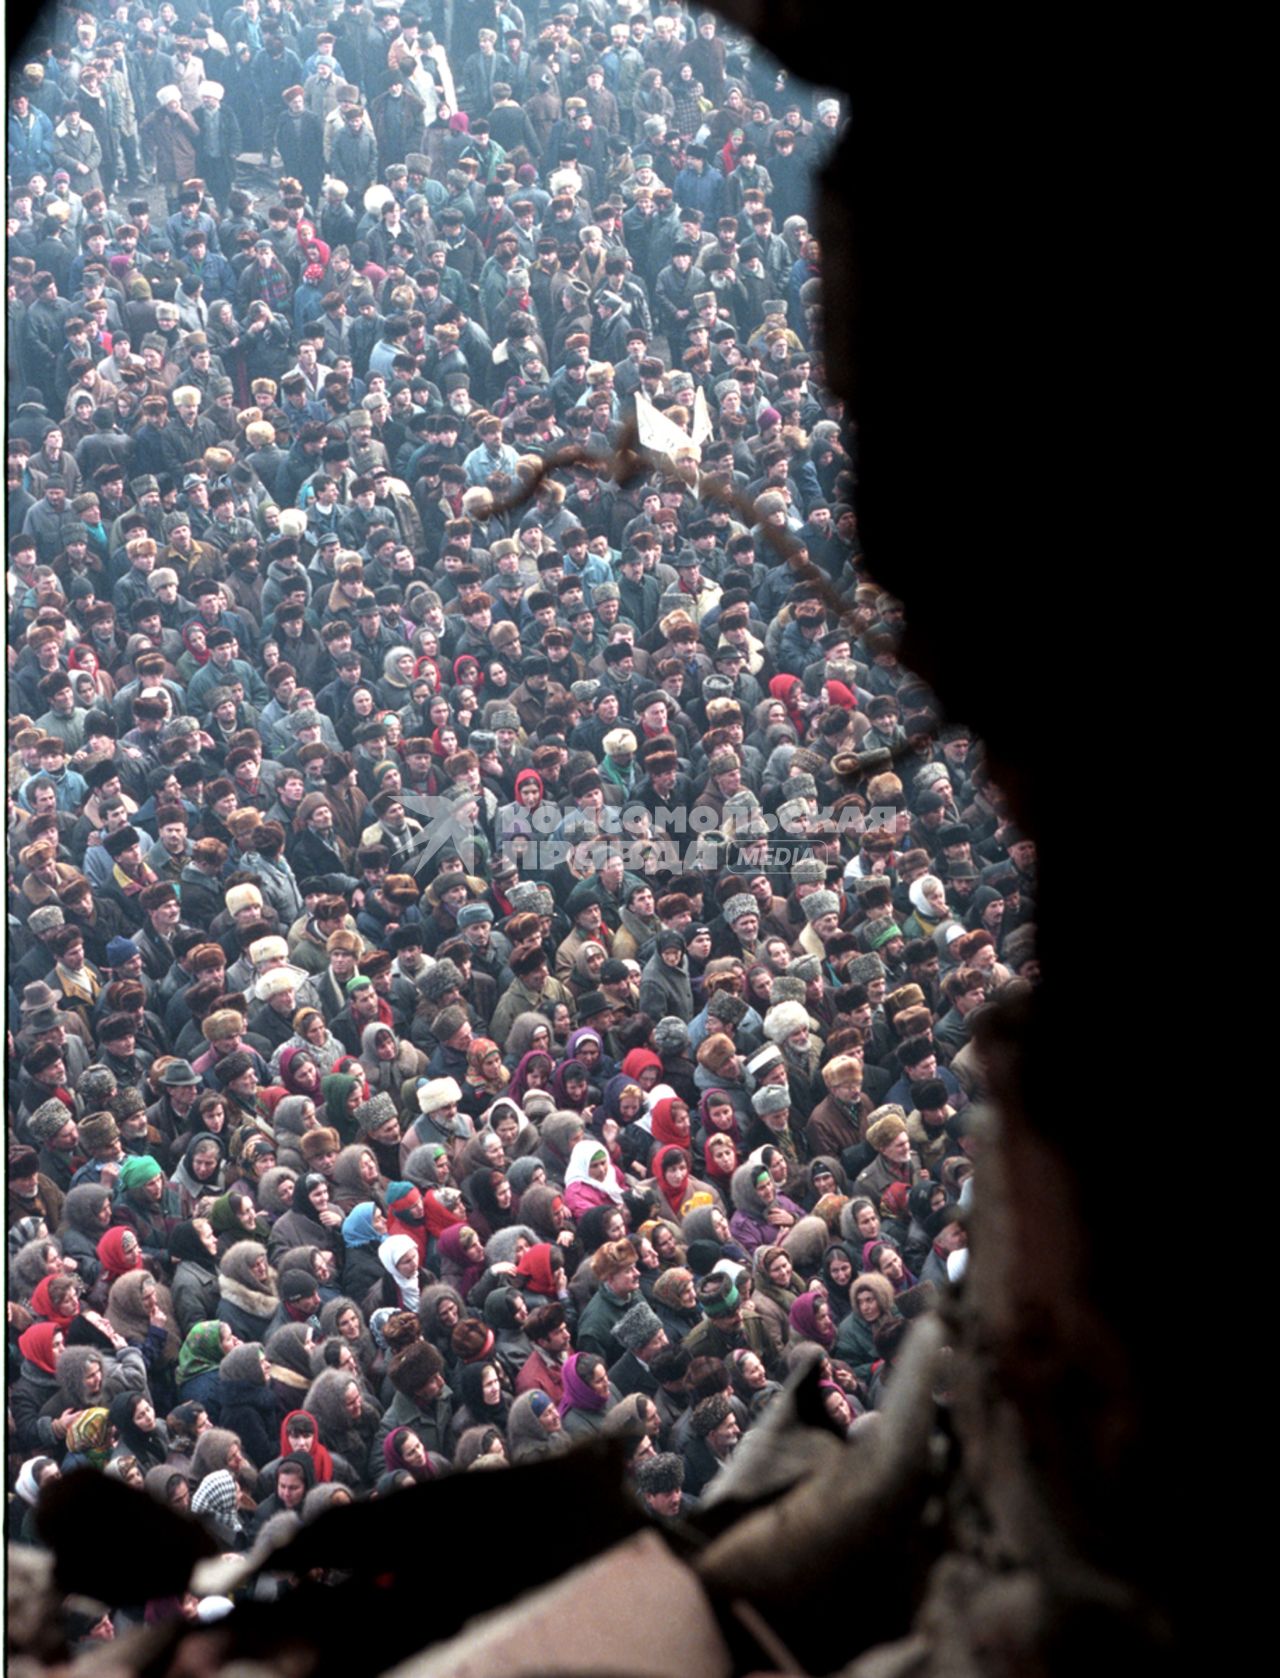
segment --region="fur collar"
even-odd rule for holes
[[[279,1299],[275,1296],[252,1289],[224,1275],[219,1275],[219,1295],[251,1316],[269,1319],[274,1316],[280,1305]]]

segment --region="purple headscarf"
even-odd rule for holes
[[[562,1372],[564,1396],[559,1409],[562,1418],[572,1409],[595,1412],[605,1409],[609,1401],[597,1393],[578,1373],[578,1366],[582,1357],[591,1354],[574,1353],[566,1359]]]

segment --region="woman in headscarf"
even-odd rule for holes
[[[343,1220],[342,1229],[344,1256],[341,1280],[344,1293],[357,1300],[362,1300],[369,1290],[381,1283],[383,1272],[378,1259],[378,1246],[388,1233],[385,1214],[375,1202],[366,1199],[352,1209]]]
[[[697,1301],[696,1284],[692,1271],[684,1266],[675,1266],[663,1272],[654,1285],[651,1303],[673,1345],[678,1345],[684,1338],[704,1317]]]
[[[421,1289],[420,1257],[415,1243],[409,1235],[390,1234],[380,1243],[376,1253],[386,1275],[381,1290],[382,1297],[380,1303],[400,1307],[416,1313],[420,1301]],[[388,1292],[395,1297],[388,1298]]]
[[[37,1523],[38,1506],[43,1490],[61,1477],[61,1471],[54,1457],[40,1454],[23,1463],[15,1481],[15,1493],[23,1507],[22,1518],[16,1536],[17,1542],[33,1546],[40,1545]]]
[[[335,1161],[331,1183],[331,1198],[345,1214],[378,1197],[385,1184],[381,1177],[375,1152],[367,1143],[358,1142],[343,1148]]]
[[[603,1358],[593,1353],[579,1352],[569,1355],[563,1367],[564,1397],[559,1407],[562,1424],[570,1437],[575,1439],[590,1437],[602,1432],[605,1414],[621,1397],[609,1382],[608,1370]]]
[[[508,1097],[500,1095],[482,1115],[483,1126],[497,1136],[502,1148],[505,1165],[509,1167],[517,1161],[533,1156],[538,1144],[538,1131],[520,1107]]]
[[[16,1380],[12,1380],[8,1392],[9,1407],[20,1448],[32,1450],[52,1443],[48,1430],[40,1425],[47,1414],[61,1414],[48,1409],[60,1389],[59,1363],[64,1355],[64,1332],[49,1321],[29,1325],[18,1338],[18,1350],[21,1356],[20,1372]]]
[[[571,1447],[572,1438],[564,1429],[556,1403],[545,1390],[535,1389],[520,1394],[511,1407],[507,1433],[512,1462],[524,1462],[558,1454]]]
[[[383,1459],[388,1473],[407,1472],[414,1483],[425,1483],[437,1477],[449,1467],[445,1459],[436,1457],[427,1450],[419,1436],[410,1426],[399,1426],[386,1436],[382,1444]]]
[[[611,1161],[603,1144],[593,1139],[584,1139],[576,1144],[570,1157],[565,1183],[565,1201],[574,1217],[579,1217],[593,1206],[620,1205],[627,1186],[620,1172]]]
[[[127,1392],[116,1396],[109,1408],[109,1418],[118,1438],[115,1455],[131,1455],[136,1459],[142,1473],[165,1462],[169,1449],[169,1435],[164,1423],[158,1419],[148,1393]]]
[[[831,1315],[838,1330],[852,1309],[851,1289],[857,1274],[856,1256],[850,1246],[840,1241],[835,1241],[828,1246],[824,1254],[820,1273],[825,1287]]]
[[[339,1268],[346,1254],[341,1232],[343,1215],[332,1203],[328,1180],[317,1172],[307,1172],[294,1182],[291,1198],[291,1209],[278,1218],[272,1228],[269,1252],[273,1260],[278,1261],[282,1253],[295,1246],[319,1247],[331,1254]]]
[[[587,1069],[583,1063],[575,1059],[566,1059],[557,1067],[551,1079],[550,1090],[557,1110],[585,1112],[593,1106],[591,1088]]]
[[[706,1182],[715,1190],[726,1207],[732,1206],[731,1180],[740,1162],[733,1140],[727,1133],[713,1132],[707,1139],[704,1150]]]
[[[185,1475],[171,1463],[167,1462],[147,1471],[144,1477],[144,1489],[157,1503],[179,1512],[189,1512],[191,1491],[190,1484]]]
[[[223,1357],[218,1372],[220,1425],[234,1431],[240,1438],[245,1451],[255,1463],[262,1464],[269,1459],[275,1447],[278,1410],[275,1399],[268,1385],[268,1371],[263,1345],[251,1342],[234,1348]]]
[[[249,1547],[249,1537],[239,1512],[241,1492],[232,1473],[227,1470],[217,1470],[202,1478],[191,1499],[191,1512],[223,1551],[245,1552]]]
[[[314,1101],[307,1095],[288,1095],[281,1098],[272,1113],[273,1127],[276,1135],[278,1164],[298,1174],[306,1173],[308,1165],[301,1147],[302,1138],[309,1132],[321,1128],[321,1121]]]
[[[533,1050],[540,1050],[550,1056],[552,1041],[551,1025],[546,1016],[533,1010],[516,1016],[508,1032],[505,1053],[506,1065],[517,1069],[526,1054]],[[508,1089],[508,1094],[519,1101],[513,1090]]]
[[[423,1075],[426,1068],[426,1057],[407,1039],[401,1040],[390,1026],[380,1022],[373,1022],[362,1030],[360,1063],[369,1095],[380,1093],[389,1094],[400,1109],[400,1093],[405,1082]]]
[[[177,1191],[179,1215],[184,1219],[194,1217],[200,1202],[212,1200],[222,1193],[225,1147],[221,1138],[200,1132],[188,1144],[171,1179],[171,1186]]]
[[[466,1223],[448,1228],[440,1237],[439,1254],[443,1281],[455,1287],[464,1300],[485,1270],[484,1246],[481,1238],[473,1227]]]
[[[240,1343],[229,1323],[213,1320],[194,1323],[183,1341],[176,1370],[177,1396],[182,1403],[194,1401],[202,1404],[215,1424],[220,1420],[220,1393],[218,1373],[223,1358]]]
[[[449,1364],[452,1360],[451,1335],[466,1310],[465,1301],[456,1287],[446,1282],[431,1285],[423,1289],[419,1310],[423,1338],[433,1346]]]
[[[875,1331],[880,1323],[890,1321],[898,1316],[893,1286],[887,1277],[877,1272],[867,1272],[856,1277],[851,1286],[852,1309],[838,1328],[834,1346],[834,1355],[850,1366],[857,1378],[865,1384],[870,1378],[873,1367],[880,1357],[875,1340]]]
[[[793,1341],[808,1341],[820,1346],[829,1353],[836,1341],[836,1325],[826,1298],[811,1291],[805,1291],[793,1303],[789,1312],[789,1327]]]
[[[522,1056],[516,1067],[507,1093],[510,1099],[523,1107],[530,1089],[550,1089],[553,1069],[553,1058],[548,1049],[531,1049]]]
[[[69,1424],[65,1437],[67,1453],[62,1466],[64,1475],[82,1467],[104,1470],[115,1440],[107,1408],[95,1407],[80,1412]]]
[[[368,1382],[379,1354],[359,1307],[349,1296],[340,1295],[322,1306],[320,1317],[321,1331],[325,1338],[340,1338],[350,1346],[360,1369]]]
[[[51,1322],[65,1330],[74,1317],[80,1313],[79,1284],[73,1275],[44,1276],[33,1291],[28,1308],[34,1319]]]
[[[313,1103],[323,1100],[321,1085],[323,1074],[329,1067],[322,1065],[322,1058],[310,1041],[297,1042],[290,1040],[280,1047],[274,1060],[277,1067],[276,1080],[289,1095],[308,1097]],[[343,1054],[342,1045],[334,1038],[337,1051],[333,1057],[335,1061]]]
[[[146,1271],[133,1271],[119,1278],[109,1290],[106,1315],[112,1327],[129,1344],[139,1348],[147,1371],[147,1380],[158,1408],[168,1409],[173,1403],[173,1375],[180,1347],[170,1290],[157,1283]]]
[[[311,1090],[305,1081],[308,1077],[305,1064],[308,1060],[316,1069],[321,1080],[346,1053],[344,1046],[329,1030],[322,1011],[314,1006],[303,1006],[295,1012],[292,1020],[294,1034],[276,1050],[269,1064],[273,1073],[290,1093],[310,1094],[319,1105],[323,1098],[319,1089]]]
[[[266,1248],[254,1241],[239,1241],[229,1248],[220,1260],[218,1319],[229,1323],[241,1342],[264,1341],[280,1304],[276,1274],[270,1265]]]
[[[528,1293],[538,1296],[539,1301],[551,1300],[567,1296],[565,1281],[565,1256],[563,1248],[548,1242],[539,1242],[524,1251],[516,1262],[516,1271]]]
[[[259,1212],[253,1196],[238,1190],[231,1190],[214,1202],[209,1211],[209,1222],[216,1236],[220,1257],[233,1246],[245,1240],[255,1242],[265,1250],[270,1236],[270,1223]]]
[[[326,1124],[336,1131],[345,1148],[355,1142],[357,1134],[353,1111],[364,1099],[362,1080],[343,1073],[331,1072],[322,1078],[322,1091]]]
[[[512,1395],[504,1390],[500,1366],[496,1358],[462,1365],[458,1375],[457,1388],[461,1403],[451,1422],[450,1432],[455,1448],[462,1434],[470,1427],[487,1425],[499,1429],[505,1438],[512,1402]]]
[[[336,1465],[333,1457],[326,1445],[320,1440],[316,1418],[306,1409],[299,1408],[288,1412],[281,1421],[279,1429],[279,1449],[281,1458],[292,1455],[306,1457],[311,1463],[314,1484],[329,1484],[335,1480]]]
[[[863,1250],[863,1265],[865,1271],[881,1274],[887,1278],[896,1295],[916,1286],[917,1278],[906,1266],[899,1252],[886,1241],[866,1243]]]
[[[780,1192],[768,1165],[760,1161],[739,1167],[731,1181],[731,1195],[734,1209],[730,1222],[731,1232],[749,1255],[760,1244],[770,1244],[804,1215],[802,1209]]]
[[[459,1105],[473,1120],[478,1119],[506,1091],[511,1080],[511,1075],[503,1063],[501,1050],[496,1042],[483,1036],[472,1040],[467,1052],[467,1064],[462,1083],[462,1099]]]
[[[673,930],[664,930],[657,935],[653,952],[642,970],[638,1007],[654,1021],[670,1015],[685,1021],[691,1020],[696,1012],[683,935]]]
[[[98,1183],[85,1183],[72,1188],[68,1193],[64,1202],[59,1233],[65,1256],[76,1261],[78,1273],[87,1287],[92,1288],[99,1275],[100,1261],[97,1256],[97,1245],[110,1225],[112,1214],[112,1199],[110,1191]]]
[[[123,1275],[144,1268],[144,1259],[136,1231],[128,1225],[118,1225],[108,1230],[97,1243],[98,1278],[90,1298],[90,1304],[97,1305],[104,1304],[111,1285]]]
[[[510,1226],[515,1220],[512,1190],[504,1172],[484,1165],[470,1174],[464,1181],[462,1192],[468,1211],[468,1220],[482,1240],[487,1242],[492,1235]]]
[[[333,1452],[341,1454],[352,1468],[359,1486],[369,1487],[382,1467],[380,1451],[375,1467],[373,1452],[381,1412],[375,1401],[364,1392],[358,1378],[339,1370],[330,1369],[317,1376],[308,1392],[304,1406],[315,1418],[319,1428],[321,1441]]]
[[[593,938],[587,938],[578,947],[565,980],[568,989],[575,1002],[583,995],[599,988],[599,974],[609,956],[604,944]]]
[[[718,1198],[716,1191],[707,1183],[693,1176],[689,1152],[685,1147],[669,1144],[658,1149],[652,1160],[652,1186],[678,1223],[689,1213],[699,1205],[716,1205]]]

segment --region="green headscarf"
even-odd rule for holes
[[[321,1089],[324,1099],[327,1122],[338,1134],[344,1146],[351,1145],[359,1138],[352,1115],[347,1111],[347,1104],[352,1090],[361,1087],[360,1081],[351,1075],[331,1073],[322,1078]]]
[[[121,1163],[117,1179],[120,1191],[124,1193],[143,1186],[155,1177],[162,1175],[162,1167],[152,1156],[127,1156]]]
[[[67,1453],[81,1455],[95,1468],[104,1468],[110,1454],[109,1433],[110,1423],[108,1410],[102,1406],[83,1410],[69,1426],[66,1436]]]
[[[224,1355],[221,1342],[222,1323],[207,1319],[192,1326],[183,1343],[178,1359],[176,1377],[180,1385],[199,1375],[218,1368]]]

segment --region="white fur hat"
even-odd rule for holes
[[[765,1035],[775,1044],[780,1044],[794,1033],[802,1029],[808,1030],[810,1026],[809,1012],[801,1003],[788,1001],[772,1007],[766,1015],[763,1023]]]
[[[263,902],[261,892],[256,885],[247,882],[229,888],[224,896],[228,912],[234,915],[240,911],[249,907],[262,908]]]
[[[256,968],[271,960],[287,960],[289,954],[286,939],[277,935],[271,935],[260,939],[249,946],[248,955]]]
[[[418,1085],[417,1098],[421,1113],[428,1114],[437,1111],[447,1105],[459,1103],[462,1093],[457,1082],[451,1076],[429,1080],[425,1080]]]
[[[257,981],[255,989],[259,1000],[266,1001],[287,991],[295,990],[298,981],[294,969],[286,967],[271,970]]]

